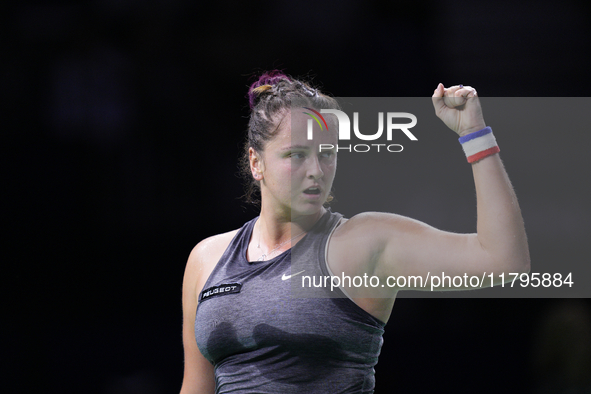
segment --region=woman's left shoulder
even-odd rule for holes
[[[346,238],[353,236],[363,236],[363,238],[368,236],[375,237],[384,231],[392,232],[393,231],[407,231],[414,227],[420,227],[426,225],[418,221],[402,215],[392,213],[380,212],[370,212],[358,213],[349,219],[343,219],[338,227],[335,231],[335,236],[342,236]]]
[[[370,261],[379,251],[383,246],[384,240],[396,236],[396,232],[402,232],[410,219],[403,216],[389,213],[377,212],[364,212],[347,219],[343,218],[338,226],[334,231],[331,237],[329,247],[329,256],[336,260],[343,261],[347,260],[356,261]]]

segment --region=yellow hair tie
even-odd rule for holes
[[[272,85],[268,85],[268,84],[266,85],[262,85],[253,89],[252,92],[258,95],[270,89],[272,89]]]

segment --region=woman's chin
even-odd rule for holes
[[[292,217],[304,216],[308,216],[316,214],[320,214],[324,212],[323,205],[326,200],[319,200],[315,201],[311,201],[296,203],[292,203],[291,209],[291,213]]]

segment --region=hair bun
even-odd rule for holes
[[[249,104],[250,108],[253,109],[259,96],[265,92],[272,90],[273,86],[284,80],[291,82],[291,79],[280,71],[278,70],[271,70],[273,71],[266,72],[259,77],[258,81],[255,82],[250,86],[248,94]]]

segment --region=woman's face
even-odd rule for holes
[[[261,193],[263,204],[271,203],[280,209],[290,209],[292,218],[302,215],[310,215],[321,212],[324,203],[329,195],[335,175],[337,163],[336,153],[337,139],[336,121],[331,121],[330,117],[326,117],[328,124],[328,130],[321,130],[319,125],[313,121],[313,138],[308,140],[308,119],[313,119],[304,113],[304,109],[294,109],[285,116],[280,125],[277,135],[266,144],[260,162],[262,178],[261,183]]]

